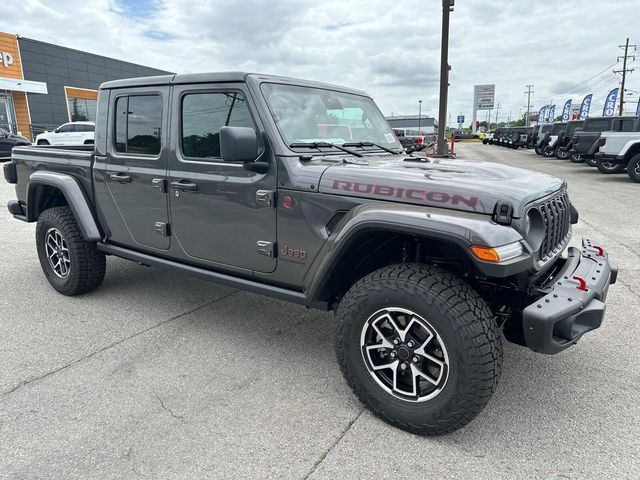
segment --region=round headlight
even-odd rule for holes
[[[525,238],[533,250],[535,251],[539,249],[545,236],[545,230],[544,223],[541,212],[537,208],[533,207],[527,213],[525,219],[525,230],[524,234]]]

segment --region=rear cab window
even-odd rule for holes
[[[586,122],[585,121],[584,132],[599,132],[608,131],[611,126],[611,119],[593,119]]]
[[[114,134],[115,148],[118,153],[155,156],[160,154],[161,148],[162,102],[161,95],[149,94],[151,95],[134,95],[118,97],[115,104],[115,130]]]

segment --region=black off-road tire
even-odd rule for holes
[[[535,145],[534,150],[537,155],[542,155],[543,153],[541,149]]]
[[[624,171],[625,167],[624,163],[618,162],[614,162],[610,160],[603,160],[599,159],[595,161],[598,169],[601,173],[608,174],[614,174],[619,173]]]
[[[627,166],[627,173],[631,180],[637,183],[640,183],[640,154],[638,154],[632,157]]]
[[[570,155],[568,151],[558,148],[556,152],[556,158],[563,160],[569,159]]]
[[[584,163],[585,161],[584,156],[583,156],[580,154],[575,153],[571,153],[570,156],[570,161],[573,163]]]
[[[105,256],[102,252],[98,251],[95,243],[85,241],[78,225],[70,208],[65,206],[50,208],[41,213],[38,219],[36,230],[36,245],[41,266],[48,281],[57,291],[65,295],[72,296],[86,293],[95,289],[101,284],[104,278],[106,267],[106,261]],[[48,232],[54,229],[59,231],[68,250],[68,256],[70,263],[67,274],[63,277],[58,275],[49,261],[45,244]]]
[[[597,167],[597,162],[595,158],[594,157],[590,157],[586,159],[586,164],[591,167]]]
[[[542,155],[546,158],[550,158],[555,156],[556,152],[557,151],[553,148],[549,147],[545,147],[543,150]]]
[[[487,304],[470,286],[457,277],[439,268],[417,264],[387,266],[368,275],[353,285],[340,302],[336,314],[336,326],[335,345],[338,362],[347,382],[355,394],[373,413],[394,426],[419,435],[443,435],[464,427],[483,410],[497,386],[502,367],[502,335]],[[361,337],[364,325],[374,313],[392,306],[413,311],[429,322],[441,337],[448,352],[448,377],[439,394],[425,401],[417,402],[399,398],[381,387],[369,370],[362,354]]]

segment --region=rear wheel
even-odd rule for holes
[[[497,385],[502,363],[502,338],[491,312],[482,298],[467,284],[450,273],[434,267],[414,264],[390,266],[372,273],[355,284],[343,298],[336,312],[336,354],[345,379],[359,399],[375,414],[394,426],[422,435],[439,435],[449,433],[466,425],[482,411]]]
[[[568,159],[570,155],[568,151],[567,150],[557,149],[556,153],[556,157],[559,159],[564,160]]]
[[[627,172],[629,177],[635,182],[640,183],[640,154],[633,156],[627,166]]]
[[[50,145],[50,143],[46,140],[39,140],[37,143],[37,145],[43,146]]]
[[[95,243],[85,241],[73,214],[69,207],[56,207],[44,211],[38,218],[36,230],[36,241],[38,254],[41,266],[48,281],[60,293],[71,296],[88,292],[98,287],[102,282],[105,274],[106,264],[105,256],[102,252],[98,251]]]
[[[545,147],[542,153],[544,157],[550,158],[551,157],[555,156],[555,149],[550,147]]]
[[[537,147],[534,147],[534,150],[537,155],[542,155],[543,152],[542,151],[539,147],[535,146]]]
[[[571,153],[570,156],[570,161],[574,163],[582,163],[585,161],[582,155],[578,153]]]
[[[587,165],[591,167],[596,167],[597,165],[596,159],[592,157],[590,157],[586,159],[586,161]]]
[[[606,174],[613,174],[622,172],[624,169],[624,163],[622,163],[610,160],[597,160],[596,165],[599,171]]]

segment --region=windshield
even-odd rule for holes
[[[261,88],[269,107],[274,120],[286,144],[324,142],[341,145],[346,143],[367,142],[375,143],[390,147],[401,147],[384,117],[370,98],[353,94],[316,88],[264,83]]]

